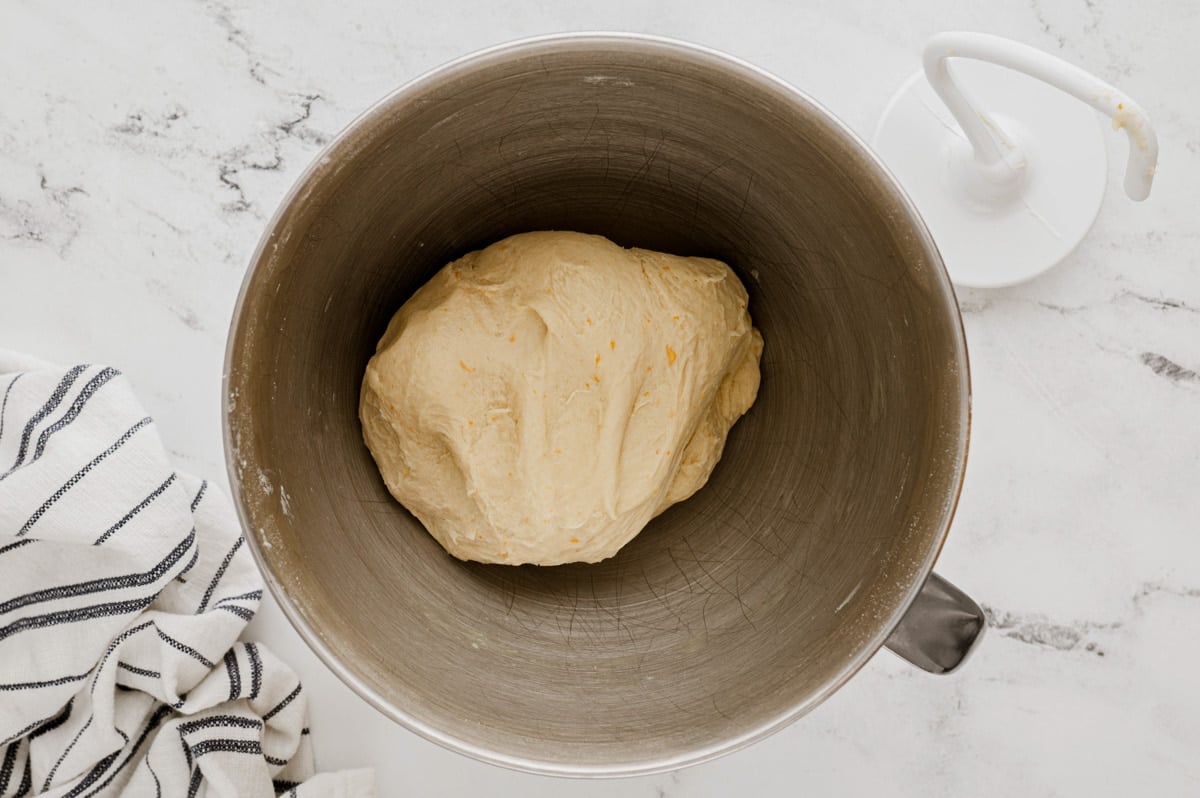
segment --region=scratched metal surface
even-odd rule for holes
[[[228,437],[233,480],[255,550],[285,611],[334,671],[387,713],[436,740],[503,763],[548,772],[639,772],[694,761],[769,732],[815,705],[872,654],[931,565],[953,509],[965,454],[967,386],[958,316],[936,254],[899,195],[850,138],[809,104],[750,70],[672,45],[601,40],[542,43],[453,68],[383,104],[306,176],[264,244],[244,292],[230,350]],[[486,566],[456,562],[388,494],[361,439],[356,407],[362,370],[391,313],[444,262],[508,234],[537,228],[599,232],[627,245],[721,258],[736,268],[750,292],[752,314],[766,341],[760,399],[736,427],[708,486],[656,520],[616,557],[599,564],[550,568]]]

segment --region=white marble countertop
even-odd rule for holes
[[[1200,16],[1192,0],[1005,0],[985,5],[946,0],[884,5],[871,0],[713,3],[619,0],[578,8],[538,0],[407,2],[256,2],[33,3],[10,0],[0,5],[0,345],[60,361],[109,362],[132,376],[180,467],[224,482],[218,391],[227,325],[245,266],[270,212],[320,146],[368,104],[428,67],[481,46],[536,33],[573,29],[622,29],[663,34],[705,43],[758,63],[808,91],[866,136],[897,84],[915,68],[922,40],[937,30],[963,28],[1012,36],[1066,57],[1124,88],[1152,113],[1163,145],[1158,180],[1148,203],[1128,203],[1114,178],[1092,235],[1059,269],[1021,288],[961,295],[973,363],[975,422],[967,487],[939,569],[987,605],[995,626],[976,657],[955,677],[932,678],[883,653],[830,701],[783,733],[732,756],[678,773],[617,782],[570,782],[504,771],[449,753],[396,726],[354,696],[317,661],[268,599],[250,631],[294,665],[310,687],[313,735],[319,767],[375,766],[383,795],[676,796],[867,794],[945,796],[1200,794],[1200,489],[1200,94],[1192,81],[1200,69]],[[1124,140],[1109,140],[1113,176],[1124,162]]]

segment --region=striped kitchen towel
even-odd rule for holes
[[[295,674],[262,645],[237,640],[261,600],[263,586],[228,500],[207,483],[172,469],[153,423],[118,370],[89,364],[58,370],[0,351],[0,798],[29,795],[259,798],[278,795],[356,797],[374,794],[372,774],[361,770],[314,775],[304,692]]]

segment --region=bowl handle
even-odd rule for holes
[[[931,673],[950,674],[963,664],[982,638],[986,623],[984,612],[972,599],[954,585],[936,573],[932,573],[900,622],[885,643],[887,648],[912,664]]]

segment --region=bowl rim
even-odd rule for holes
[[[962,316],[955,291],[938,248],[916,206],[881,158],[848,125],[808,94],[770,72],[747,61],[708,46],[660,35],[603,30],[545,34],[508,41],[467,53],[424,72],[385,95],[354,118],[315,155],[280,202],[266,226],[251,257],[233,309],[223,362],[221,410],[226,468],[233,500],[248,546],[273,597],[296,632],[329,670],[375,709],[403,727],[444,748],[490,764],[537,775],[583,778],[629,777],[659,774],[707,762],[744,748],[779,731],[813,710],[849,681],[882,648],[924,586],[945,543],[961,498],[967,462],[972,420],[970,365]],[[265,261],[265,254],[286,215],[309,186],[328,168],[337,152],[350,145],[374,121],[402,102],[466,69],[473,69],[490,60],[512,56],[550,46],[593,47],[603,44],[669,51],[731,71],[792,103],[807,106],[872,166],[907,214],[915,235],[928,255],[950,317],[959,366],[961,431],[954,456],[956,465],[952,495],[946,503],[941,526],[905,596],[888,619],[841,670],[805,700],[785,708],[748,731],[687,753],[608,764],[571,765],[495,751],[448,734],[388,701],[344,663],[306,619],[275,574],[252,525],[242,488],[229,399],[233,361],[247,295]]]

